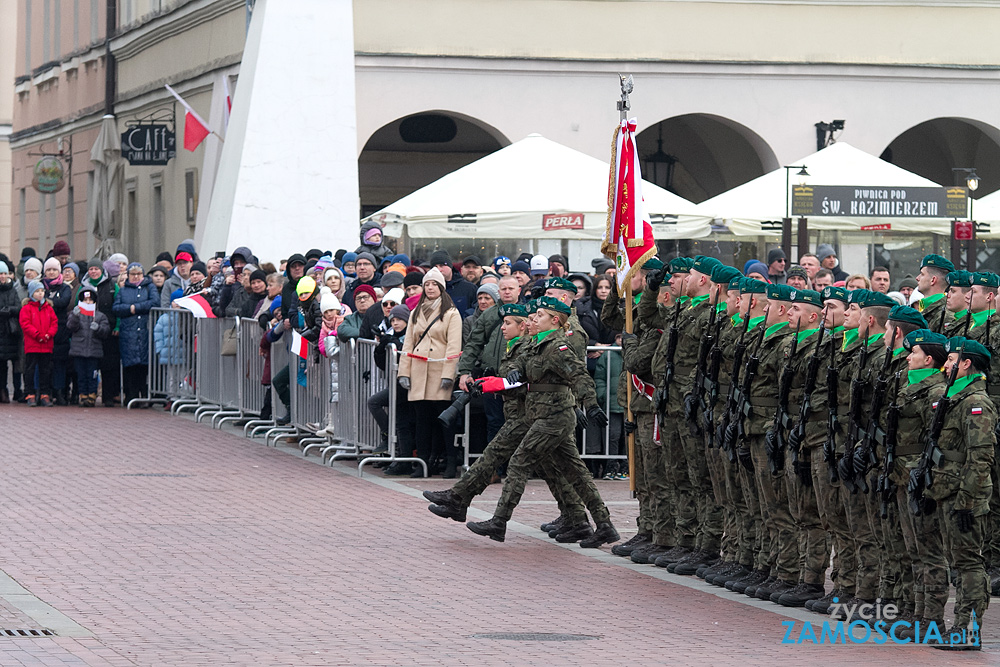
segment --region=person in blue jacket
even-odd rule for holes
[[[127,278],[115,296],[113,314],[119,318],[119,340],[123,374],[124,406],[131,400],[145,395],[147,391],[147,379],[149,355],[149,314],[151,309],[160,305],[160,298],[157,289],[138,262],[133,262],[126,267]]]

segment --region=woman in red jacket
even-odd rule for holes
[[[57,316],[52,305],[45,297],[45,287],[39,280],[31,280],[28,285],[29,297],[22,302],[19,319],[23,335],[25,355],[24,382],[29,393],[27,397],[29,407],[51,405],[50,398],[52,379],[52,356],[58,323]],[[38,374],[37,389],[34,384],[36,369]]]

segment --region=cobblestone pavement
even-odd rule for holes
[[[589,552],[542,538],[536,524],[554,517],[555,508],[543,484],[532,481],[502,545],[427,513],[418,489],[445,487],[442,479],[393,481],[371,471],[359,479],[352,464],[324,467],[290,449],[279,450],[163,412],[5,406],[0,412],[0,571],[0,629],[51,627],[55,638],[0,639],[0,665],[513,665],[730,664],[749,665],[819,661],[840,665],[870,665],[879,660],[913,664],[1000,664],[998,647],[989,643],[983,653],[956,655],[919,647],[858,645],[783,645],[784,621],[808,619],[818,626],[820,617],[723,592],[657,568],[632,565],[603,551]],[[620,528],[634,530],[635,507],[624,482],[599,482]],[[474,634],[495,633],[575,633],[597,638],[578,641],[517,641],[477,638]],[[500,485],[493,485],[471,514],[491,513]]]

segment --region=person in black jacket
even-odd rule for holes
[[[70,345],[70,332],[67,327],[67,320],[69,311],[73,304],[73,289],[64,283],[61,264],[58,259],[51,257],[44,262],[42,281],[46,290],[46,298],[50,300],[57,315],[58,329],[54,340],[52,382],[55,404],[59,406],[68,405],[67,388],[67,378],[71,363],[69,351]]]
[[[111,334],[102,341],[103,351],[100,366],[102,406],[111,407],[120,402],[121,376],[120,365],[119,327],[117,318],[113,312],[113,305],[118,288],[116,282],[103,267],[100,261],[96,260],[88,265],[87,275],[80,281],[83,287],[89,286],[97,289],[97,308],[108,318]]]
[[[14,287],[13,274],[6,262],[0,261],[0,404],[10,403],[10,395],[8,389],[8,361],[15,377],[14,387],[20,387],[20,366],[18,362],[22,343],[18,317],[22,305]]]
[[[410,312],[405,305],[400,304],[391,309],[389,317],[391,331],[380,336],[378,344],[374,351],[374,362],[381,371],[387,372],[389,344],[395,344],[397,352],[403,349]],[[396,432],[397,438],[396,457],[412,457],[415,447],[415,439],[413,406],[408,400],[407,390],[397,384],[396,389]],[[389,389],[384,389],[368,399],[368,408],[385,436],[383,440],[387,446],[389,421]],[[412,473],[412,465],[407,462],[395,462],[385,470],[385,474],[391,476],[404,476]]]
[[[461,276],[454,273],[452,260],[447,250],[436,250],[430,257],[429,262],[433,268],[438,268],[446,282],[446,292],[450,298],[463,319],[471,315],[477,306],[477,286],[466,280]]]
[[[292,303],[287,305],[288,317],[283,319],[285,331],[293,329],[309,342],[317,342],[322,325],[322,315],[320,309],[319,290],[313,278],[301,275],[295,282],[296,286],[292,296]],[[290,422],[290,375],[293,363],[297,372],[300,360],[292,354],[290,365],[280,369],[272,377],[272,385],[286,408],[284,416],[276,420],[278,424],[284,425]],[[287,310],[283,291],[281,310]]]

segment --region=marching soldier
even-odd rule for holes
[[[953,263],[939,255],[931,254],[924,257],[917,278],[917,288],[923,297],[915,305],[916,309],[923,315],[931,330],[941,332],[944,328],[947,312],[945,305],[945,292],[947,288],[947,274],[956,270]]]
[[[941,333],[947,336],[963,334],[968,322],[966,318],[968,311],[968,294],[972,286],[972,273],[967,271],[952,271],[947,276],[948,287],[946,298],[946,307],[948,314],[945,318],[945,323]]]

